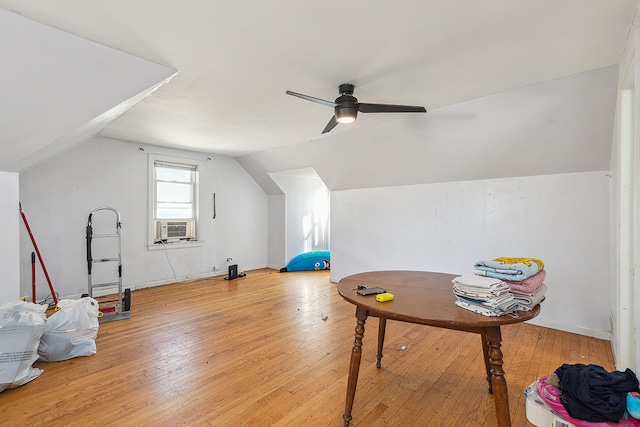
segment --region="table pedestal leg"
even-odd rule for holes
[[[492,381],[492,377],[491,373],[492,365],[490,360],[488,340],[485,332],[480,334],[481,336],[484,360],[486,371],[486,375],[487,373],[486,379],[488,383],[488,392],[493,395]]]
[[[487,343],[489,349],[488,353],[491,365],[491,377],[498,427],[511,427],[509,408],[507,386],[502,366],[503,364],[503,355],[500,349],[501,345],[501,337],[500,326],[490,327],[485,328]]]
[[[382,352],[384,343],[386,327],[386,318],[380,317],[379,320],[378,343],[378,350],[376,356],[377,360],[376,365],[377,368],[381,368],[381,360],[383,356]]]
[[[357,321],[355,329],[355,338],[350,360],[347,389],[345,408],[345,412],[343,414],[344,426],[347,427],[352,418],[351,414],[357,383],[362,352],[363,339],[365,328],[365,323],[368,315],[366,310],[358,306],[356,309],[356,317]]]

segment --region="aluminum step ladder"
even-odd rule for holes
[[[95,209],[89,214],[86,230],[87,259],[88,277],[88,296],[93,297],[93,289],[117,286],[117,299],[103,301],[99,301],[99,311],[103,314],[99,319],[99,323],[111,321],[126,319],[130,317],[131,294],[130,289],[123,289],[122,284],[121,239],[121,220],[120,213],[112,207],[100,207]],[[97,263],[114,263],[117,267],[117,281],[106,282],[97,284],[93,283],[92,274],[93,265]],[[106,233],[94,234],[93,223],[95,214],[102,211],[107,212],[112,212],[116,216],[115,233]],[[117,239],[117,252],[116,256],[94,259],[92,253],[93,240],[98,238],[103,239]]]

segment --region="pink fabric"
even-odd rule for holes
[[[540,287],[544,280],[546,276],[546,271],[543,269],[538,272],[532,276],[522,281],[514,281],[504,280],[504,282],[508,284],[510,288],[512,293],[533,296],[536,290]]]
[[[625,427],[623,426],[633,427],[635,424],[627,419],[621,419],[618,423],[608,422],[591,422],[572,418],[568,413],[560,400],[560,391],[556,386],[546,383],[547,376],[543,376],[538,379],[538,392],[543,401],[555,411],[563,418],[578,427]]]

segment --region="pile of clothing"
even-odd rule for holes
[[[588,365],[580,364],[564,364],[548,376],[540,377],[535,384],[537,388],[537,396],[547,405],[563,418],[577,427],[606,426],[636,426],[640,425],[637,419],[633,416],[634,412],[633,397],[638,395],[639,382],[634,372],[629,369],[623,372],[619,371],[608,372],[603,367],[592,364]]]
[[[547,288],[543,282],[546,277],[543,261],[535,258],[515,258],[503,257],[487,261],[480,261],[474,264],[473,273],[468,273],[453,279],[453,291],[457,298],[456,305],[486,316],[514,315],[518,311],[527,311],[531,310],[544,299]]]

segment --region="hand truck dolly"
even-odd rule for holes
[[[121,239],[121,220],[120,213],[113,208],[107,207],[100,207],[95,209],[89,214],[86,230],[87,259],[88,277],[88,296],[93,298],[93,293],[94,289],[108,287],[117,286],[117,299],[99,301],[99,311],[103,314],[99,318],[99,323],[130,318],[131,292],[128,288],[123,291],[122,282]],[[117,263],[117,281],[101,283],[93,283],[92,274],[93,265],[97,263]],[[116,256],[93,259],[92,248],[93,240],[97,238],[117,239],[117,252]],[[99,233],[94,234],[93,223],[95,214],[102,211],[111,212],[116,215],[115,233]]]

